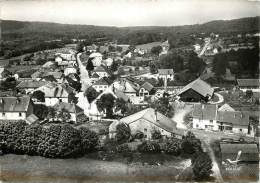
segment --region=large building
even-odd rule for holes
[[[244,92],[246,92],[248,90],[252,90],[254,92],[260,92],[260,80],[258,79],[237,79],[237,82],[239,89],[243,91]]]
[[[26,118],[32,114],[33,114],[33,104],[29,96],[23,96],[21,97],[0,97],[0,120],[26,120]]]
[[[199,102],[204,101],[206,102],[211,99],[214,93],[214,89],[207,83],[199,78],[190,83],[184,87],[179,91],[178,95],[182,101],[187,102]]]

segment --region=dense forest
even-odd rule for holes
[[[2,55],[8,53],[9,55],[16,56],[20,53],[27,53],[37,48],[36,50],[42,50],[46,48],[51,48],[60,47],[61,45],[56,43],[57,39],[61,44],[70,43],[71,39],[83,39],[88,43],[102,43],[102,41],[113,40],[117,40],[118,43],[135,45],[149,43],[155,41],[162,41],[169,39],[171,45],[173,48],[175,43],[185,46],[194,43],[190,35],[196,35],[203,38],[213,32],[222,35],[230,35],[236,33],[253,33],[259,31],[259,17],[251,17],[249,18],[244,18],[232,20],[219,20],[201,24],[178,26],[149,26],[127,27],[112,27],[104,26],[82,25],[61,24],[57,23],[37,22],[26,22],[6,20],[1,20],[2,37],[1,50],[0,54]]]

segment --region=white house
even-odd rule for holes
[[[97,52],[93,52],[95,53],[91,53],[89,56],[89,58],[92,62],[94,66],[94,67],[101,66],[102,62],[102,54]]]
[[[139,92],[139,96],[149,96],[155,93],[154,86],[148,82],[146,82],[141,86],[140,87]]]
[[[118,121],[113,122],[110,126],[109,129],[109,134],[110,138],[114,138],[116,133],[116,127],[119,123],[123,123],[129,125],[132,135],[134,135],[137,133],[143,133],[145,139],[151,139],[152,135],[155,130],[160,132],[163,137],[171,137],[173,136],[181,138],[184,134],[184,131],[176,128],[177,123],[173,121],[159,112],[152,108],[148,108],[143,110],[129,116],[123,118]]]
[[[100,79],[93,84],[92,87],[98,92],[103,92],[104,91],[109,87],[110,83],[108,80],[109,79],[102,78]]]
[[[70,74],[76,74],[77,73],[77,69],[71,65],[70,65],[64,69],[64,75],[66,76]]]
[[[26,118],[32,114],[33,114],[33,104],[29,96],[23,96],[21,97],[0,97],[0,120],[26,120]]]
[[[42,91],[45,95],[45,105],[48,106],[53,106],[57,103],[60,102],[64,102],[68,103],[69,101],[69,96],[71,93],[72,95],[74,91],[75,90],[68,85],[66,84],[61,84],[53,83],[53,82],[45,85],[35,90],[38,91]]]
[[[158,69],[158,78],[160,78],[168,80],[169,79],[170,80],[174,80],[174,73],[173,69]]]
[[[206,129],[218,131],[217,118],[217,105],[209,104],[195,104],[194,107],[192,114],[193,120],[193,128],[198,129]]]

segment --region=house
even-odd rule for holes
[[[221,158],[222,162],[224,162],[228,160],[226,159],[235,160],[237,156],[239,151],[241,151],[241,154],[239,158],[241,164],[242,163],[259,163],[259,150],[257,146],[257,144],[243,144],[233,143],[235,144],[227,143],[222,143],[220,144]]]
[[[182,101],[187,102],[197,102],[204,101],[206,102],[211,99],[214,93],[214,89],[207,83],[199,78],[198,78],[184,87],[179,91],[178,95]]]
[[[95,67],[93,72],[94,72],[99,75],[99,78],[108,77],[109,75],[106,69],[102,66],[99,66]]]
[[[194,107],[192,114],[193,120],[193,128],[196,129],[206,129],[218,131],[217,118],[217,105],[207,104],[195,104]]]
[[[47,76],[53,76],[58,83],[62,83],[64,79],[64,74],[61,72],[54,71],[52,72],[46,72],[42,74],[41,78],[43,78]]]
[[[89,76],[90,83],[94,84],[95,82],[99,80],[100,76],[95,72],[94,73],[93,72],[91,76]]]
[[[45,81],[28,80],[27,80],[23,81],[21,81],[17,86],[18,89],[20,90],[24,90],[26,94],[33,93],[34,90],[48,83]]]
[[[94,66],[94,67],[101,66],[102,60],[102,54],[97,52],[93,52],[95,53],[91,53],[89,56],[89,61],[93,61],[92,62]]]
[[[237,79],[237,82],[239,89],[243,91],[244,92],[246,92],[246,90],[252,90],[254,92],[260,92],[260,87],[259,89],[260,84],[260,80],[258,79]]]
[[[28,96],[23,96],[21,97],[0,97],[0,120],[26,120],[26,118],[32,114],[33,114],[33,102],[32,102],[30,97]]]
[[[149,96],[155,94],[155,90],[153,85],[148,82],[146,82],[140,87],[139,92],[139,96]]]
[[[95,82],[92,86],[97,92],[102,92],[108,88],[110,86],[111,82],[110,83],[109,79],[102,77],[104,78],[102,78]]]
[[[218,110],[219,111],[234,111],[236,110],[232,108],[229,104],[226,103],[222,105]]]
[[[5,68],[1,67],[0,67],[0,81],[3,80],[8,77],[8,76],[12,73]]]
[[[132,135],[133,135],[139,132],[143,133],[145,139],[150,139],[152,138],[152,134],[155,130],[160,131],[163,137],[171,137],[173,136],[178,137],[176,136],[182,137],[184,134],[182,130],[177,130],[176,126],[176,122],[173,121],[159,112],[152,108],[148,108],[143,110],[129,116],[123,118],[118,121],[112,123],[109,128],[110,139],[114,137],[116,132],[116,126],[120,123],[124,123],[128,125],[130,127]]]
[[[36,91],[38,90],[43,92],[45,95],[45,105],[48,106],[53,106],[57,103],[60,102],[64,102],[68,103],[69,101],[69,95],[72,94],[73,94],[74,90],[73,88],[66,84],[48,83],[47,84],[36,89]]]
[[[217,114],[217,121],[218,129],[221,131],[226,131],[236,133],[244,134],[244,135],[248,134],[249,124],[249,117],[248,113],[243,112],[239,111],[219,111]]]
[[[77,70],[74,66],[70,65],[68,66],[64,69],[64,75],[66,76],[70,74],[76,74],[77,72]]]
[[[86,116],[84,114],[84,110],[82,109],[77,105],[73,103],[60,102],[58,103],[53,106],[55,110],[59,112],[60,111],[64,110],[70,113],[70,120],[77,123],[82,117],[82,116]]]
[[[174,80],[174,73],[173,69],[158,69],[158,78],[169,80]]]
[[[129,77],[128,79],[126,78],[120,78],[119,81],[116,81],[111,85],[115,88],[121,91],[126,95],[130,97],[136,97],[138,92],[140,88],[140,86],[136,83],[132,81],[129,80]]]

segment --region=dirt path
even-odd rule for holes
[[[215,182],[220,182],[220,183],[224,182],[224,181],[220,172],[220,170],[218,164],[216,160],[215,155],[211,147],[210,148],[209,140],[202,140],[202,146],[204,151],[208,152],[209,155],[212,161],[213,167],[212,166],[213,175],[211,176],[215,177]]]

